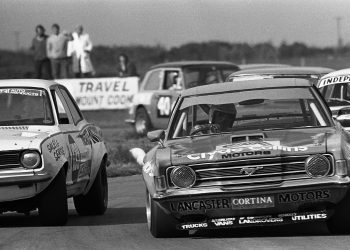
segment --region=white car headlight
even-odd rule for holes
[[[41,159],[40,154],[36,151],[26,151],[24,152],[23,152],[20,159],[22,166],[26,168],[33,169],[39,166],[41,162]]]

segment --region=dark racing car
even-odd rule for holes
[[[149,140],[160,144],[146,154],[143,167],[143,176],[147,190],[146,209],[148,226],[153,237],[170,237],[187,235],[189,230],[264,225],[276,225],[326,220],[330,231],[336,233],[350,232],[350,198],[348,192],[350,180],[348,173],[349,151],[349,138],[339,123],[332,119],[331,113],[315,87],[311,86],[306,79],[267,79],[230,83],[213,84],[185,90],[177,101],[166,132],[159,130],[148,133]]]

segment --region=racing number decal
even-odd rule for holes
[[[157,107],[157,113],[158,117],[169,117],[171,112],[171,96],[160,96],[158,100]]]

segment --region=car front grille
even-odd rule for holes
[[[261,158],[242,160],[220,162],[188,165],[196,172],[197,180],[195,186],[201,187],[219,185],[221,186],[226,185],[236,185],[259,184],[270,182],[279,182],[287,180],[302,179],[310,178],[306,173],[304,163],[305,165],[305,159],[311,155],[305,155],[301,156],[285,156],[269,158]],[[334,158],[329,154],[325,154],[331,164],[332,171],[328,175],[333,175]],[[172,186],[169,174],[172,168],[168,168],[167,173],[169,186]]]
[[[16,168],[21,167],[20,160],[20,152],[16,151],[8,151],[6,152],[0,152],[0,170],[3,169]]]

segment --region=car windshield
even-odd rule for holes
[[[320,89],[320,91],[326,100],[328,105],[331,106],[350,106],[350,83],[340,83],[336,84],[333,84],[325,86]]]
[[[26,88],[0,88],[0,126],[30,125],[50,125],[54,124],[54,121],[48,96],[46,91],[42,89]]]
[[[291,87],[289,88],[248,90],[215,94],[192,96],[183,98],[177,109],[172,123],[170,129],[170,138],[177,138],[189,136],[196,136],[221,133],[233,133],[237,131],[287,129],[298,128],[321,127],[330,126],[331,122],[318,100],[308,87]]]
[[[200,66],[196,67],[188,67],[183,70],[186,88],[190,88],[202,85],[205,85],[214,83],[223,82],[229,75],[237,70],[238,69],[234,66],[230,67],[231,66]]]

